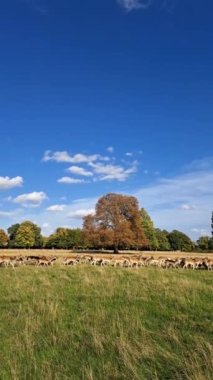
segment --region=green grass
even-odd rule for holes
[[[88,267],[83,265],[75,267],[65,268],[57,266],[49,268],[19,267],[14,269],[0,268],[0,380],[50,380],[80,379],[91,380],[134,380],[138,379],[151,380],[213,380],[213,273],[204,271],[164,270],[152,268],[144,268],[137,270],[130,270],[111,268]]]

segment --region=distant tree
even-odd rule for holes
[[[209,249],[210,245],[211,238],[208,236],[201,236],[197,241],[197,246],[199,250],[205,250],[203,251],[207,250],[206,251]]]
[[[147,245],[145,248],[152,250],[158,249],[158,243],[156,235],[156,230],[155,232],[154,224],[147,212],[143,207],[140,211],[141,216],[141,220],[142,228],[144,232],[145,237],[147,241]]]
[[[9,238],[5,231],[2,229],[0,229],[0,248],[6,248],[8,245]]]
[[[46,236],[42,236],[42,247],[45,248],[46,248],[47,240],[48,242],[48,237]]]
[[[158,244],[158,250],[163,251],[167,251],[171,250],[171,247],[168,239],[168,235],[169,233],[165,230],[161,230],[157,228],[155,230],[156,237]]]
[[[49,248],[53,249],[58,248],[59,242],[58,235],[55,233],[52,234],[45,239],[45,248]]]
[[[41,228],[35,224],[33,223],[32,222],[32,227],[34,231],[35,241],[34,248],[43,248],[44,244],[44,242],[43,238],[41,234]]]
[[[95,214],[94,216],[90,215],[84,218],[83,230],[85,239],[90,245],[93,244],[97,247],[112,247],[115,253],[118,253],[118,250],[122,248],[135,248],[143,246],[146,242],[143,230],[141,224],[141,218],[137,200],[135,197],[118,194],[110,193],[99,199],[96,205]]]
[[[69,249],[80,248],[82,248],[84,246],[83,235],[82,230],[79,228],[74,228],[72,229],[68,229],[68,232],[67,241]]]
[[[17,231],[20,225],[18,222],[17,224],[15,224],[9,227],[7,231],[9,236],[9,242],[8,244],[10,248],[14,248],[15,246],[15,240]]]
[[[17,231],[15,238],[15,247],[20,248],[32,248],[35,244],[35,237],[34,230],[32,227],[31,222],[27,222],[29,221],[21,223]]]
[[[30,221],[24,221],[24,222],[20,224],[17,230],[15,235],[14,246],[18,248],[41,248],[42,246],[42,237],[40,231],[41,231],[39,227],[35,224]]]
[[[177,251],[177,250],[182,251],[187,251],[189,252],[193,250],[194,249],[194,245],[190,238],[188,236],[181,232],[177,230],[173,230],[172,232],[168,234],[168,239],[172,250]]]
[[[209,251],[213,251],[213,238],[210,238],[208,248]]]
[[[57,248],[62,249],[66,249],[68,248],[67,243],[68,234],[68,230],[69,229],[60,227],[56,229],[55,235],[57,242]]]
[[[55,233],[52,234],[47,238],[45,246],[47,248],[67,249],[71,249],[81,247],[83,246],[83,240],[82,233],[81,229],[78,228],[74,229],[62,228],[60,227],[56,229]]]

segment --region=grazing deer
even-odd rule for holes
[[[56,256],[52,257],[47,257],[43,256],[42,258],[39,258],[38,263],[37,265],[40,266],[46,266],[53,265],[54,261],[58,258]]]
[[[77,257],[72,257],[74,258],[64,258],[63,262],[61,263],[64,265],[68,265],[72,266],[78,264],[80,261],[81,260]]]
[[[190,268],[194,270],[195,268],[196,270],[196,263],[195,259],[185,258],[185,263],[184,261],[183,269],[190,269]]]

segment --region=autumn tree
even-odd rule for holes
[[[6,248],[8,245],[9,238],[5,231],[2,229],[0,229],[0,248]]]
[[[85,246],[88,248],[99,248],[100,246],[100,238],[99,233],[96,222],[95,217],[91,214],[88,215],[84,217],[83,226],[83,237],[85,242]]]
[[[146,242],[143,230],[141,224],[141,218],[137,199],[132,196],[127,196],[119,194],[109,193],[98,200],[95,210],[95,215],[89,215],[84,218],[83,230],[85,239],[92,247],[112,247],[116,254],[120,248],[137,248],[143,246]]]
[[[158,249],[158,243],[156,235],[156,230],[155,232],[154,224],[151,218],[147,212],[143,207],[140,211],[141,217],[141,223],[144,233],[145,236],[147,240],[147,245],[145,248],[152,250]]]
[[[24,222],[20,224],[16,232],[14,242],[14,246],[20,248],[39,248],[42,246],[42,242],[41,229],[35,224],[30,221],[24,221]]]
[[[53,245],[52,247],[54,248],[63,249],[68,249],[67,242],[67,228],[59,227],[55,230],[57,231],[51,236],[50,241],[52,241]]]

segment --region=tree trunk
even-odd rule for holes
[[[116,254],[120,253],[119,252],[117,244],[115,247],[114,245],[114,253]]]

